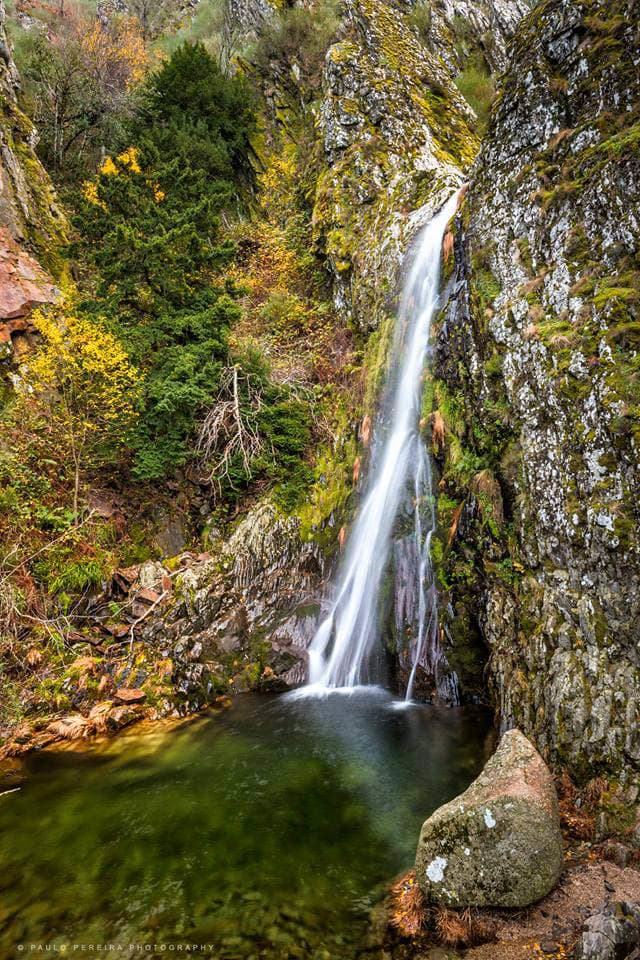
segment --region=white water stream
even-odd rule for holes
[[[381,590],[390,559],[393,527],[402,505],[408,501],[413,515],[413,583],[411,590],[417,600],[411,638],[410,675],[405,698],[411,700],[416,672],[421,661],[435,668],[442,655],[439,650],[436,593],[431,566],[430,545],[436,522],[429,453],[419,431],[424,374],[432,320],[438,308],[441,254],[444,232],[457,207],[457,193],[420,233],[414,248],[414,255],[404,285],[393,345],[386,397],[374,427],[366,493],[350,533],[330,609],[320,626],[309,650],[309,686],[297,693],[349,692],[355,687],[376,682],[374,656],[379,653]]]

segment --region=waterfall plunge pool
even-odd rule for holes
[[[225,712],[203,716],[170,732],[161,725],[143,733],[132,731],[80,750],[55,750],[27,756],[0,784],[0,811],[0,957],[29,956],[37,943],[71,956],[113,944],[117,956],[167,956],[180,944],[211,945],[195,955],[225,958],[349,958],[357,956],[371,910],[395,875],[412,865],[421,822],[435,808],[468,786],[492,751],[491,717],[481,708],[440,709],[429,705],[393,711],[390,696],[364,694],[297,700],[251,695],[239,696]]]

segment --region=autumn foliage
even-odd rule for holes
[[[122,15],[110,18],[107,24],[91,16],[75,3],[66,3],[60,11],[58,4],[55,10],[44,4],[33,5],[32,12],[45,22],[46,30],[33,30],[22,68],[26,93],[39,134],[39,151],[44,162],[57,179],[70,180],[94,165],[104,144],[114,138],[133,110],[135,92],[157,59],[145,44],[140,26],[135,18]]]
[[[255,337],[270,360],[275,376],[283,382],[314,383],[334,382],[352,348],[350,337],[329,306],[325,279],[318,267],[299,197],[300,178],[299,159],[290,144],[273,152],[266,167],[259,177],[260,217],[249,230],[243,227],[239,231],[238,254],[231,274],[245,294],[243,301],[244,313],[243,323],[236,328],[236,335]]]
[[[26,439],[35,441],[45,458],[69,460],[73,465],[74,489],[73,513],[78,516],[78,498],[81,478],[89,469],[93,471],[121,455],[136,418],[139,395],[140,377],[117,338],[96,321],[77,313],[72,298],[59,303],[53,311],[36,313],[32,319],[41,337],[41,346],[26,368],[20,386],[17,415],[23,425]]]

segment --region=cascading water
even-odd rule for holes
[[[309,691],[351,688],[373,682],[372,661],[380,632],[380,597],[382,581],[389,564],[393,526],[408,492],[413,519],[412,543],[413,613],[410,674],[406,696],[411,699],[417,667],[424,659],[435,669],[442,655],[439,651],[436,599],[431,567],[430,548],[435,522],[430,460],[419,432],[423,372],[429,343],[431,322],[438,306],[441,253],[444,231],[457,206],[457,193],[421,232],[404,286],[394,339],[386,397],[374,428],[367,491],[350,534],[330,611],[321,624],[309,649]]]

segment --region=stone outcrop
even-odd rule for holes
[[[441,58],[426,50],[401,12],[379,0],[346,0],[341,39],[327,51],[320,111],[320,123],[326,166],[318,181],[314,214],[315,238],[334,276],[336,305],[364,329],[374,329],[393,306],[401,260],[410,239],[462,182],[463,170],[471,164],[479,144],[471,128],[474,115],[455,87]]]
[[[466,66],[469,56],[479,51],[493,73],[504,71],[508,61],[507,52],[508,44],[522,18],[532,5],[526,0],[450,0],[436,0],[430,4],[430,15],[427,41],[430,47],[441,56],[453,76]]]
[[[202,706],[219,693],[236,692],[256,686],[262,680],[265,687],[284,689],[302,683],[306,674],[306,649],[314,633],[319,609],[325,561],[316,544],[301,542],[298,519],[282,516],[268,500],[247,514],[227,541],[213,544],[211,558],[194,564],[175,576],[170,605],[148,624],[142,638],[173,664],[172,684],[180,700],[191,708]]]
[[[481,50],[490,70],[501,71],[507,62],[506,43],[529,5],[525,0],[467,0],[453,4],[445,0],[430,5],[430,29],[426,44],[420,41],[408,15],[412,5],[378,0],[346,0],[339,40],[327,52],[320,112],[320,128],[327,167],[319,179],[314,216],[316,239],[334,275],[337,302],[364,330],[375,328],[394,302],[402,259],[413,236],[462,182],[478,148],[474,113],[453,82],[473,51]]]
[[[0,227],[0,358],[5,359],[20,355],[30,348],[33,330],[28,318],[34,308],[55,301],[58,291],[36,260],[27,253],[19,244],[15,242],[5,228]]]
[[[577,778],[605,771],[629,782],[640,776],[640,664],[637,647],[640,606],[638,361],[639,333],[640,162],[639,153],[640,40],[637,2],[584,3],[543,0],[521,24],[458,227],[449,304],[443,313],[437,346],[435,406],[444,423],[440,518],[447,535],[443,577],[450,587],[444,627],[454,644],[467,644],[474,634],[487,648],[496,704],[504,726],[518,725],[552,761],[566,764]]]
[[[504,734],[497,750],[480,775],[464,793],[438,809],[423,825],[416,855],[416,876],[428,902],[454,907],[478,906],[521,907],[529,905],[545,896],[558,881],[562,867],[563,853],[557,799],[551,774],[540,756],[528,740],[516,729]]]
[[[234,44],[240,39],[258,35],[261,27],[265,22],[273,17],[276,11],[276,4],[268,0],[229,0],[226,8],[225,19],[225,31],[227,39],[230,45]]]
[[[152,32],[158,31],[174,25],[179,26],[184,19],[195,13],[200,0],[159,0],[156,4],[149,4],[147,8],[147,17],[149,24],[142,22],[143,29],[150,24],[154,28]],[[144,6],[132,4],[125,0],[97,0],[96,11],[99,18],[104,22],[108,22],[111,17],[119,15],[129,15],[139,10],[144,14],[145,10]]]
[[[14,240],[26,246],[46,269],[56,273],[60,267],[58,249],[65,236],[66,221],[58,206],[49,178],[35,154],[36,135],[33,125],[18,106],[19,77],[13,61],[6,33],[4,0],[0,0],[0,50],[5,52],[0,58],[0,224]]]
[[[590,916],[587,920],[575,950],[575,960],[621,960],[632,955],[637,955],[637,949],[640,944],[640,906],[623,900],[603,904],[601,908]]]
[[[249,511],[226,541],[212,531],[210,550],[203,554],[185,552],[162,563],[152,560],[115,571],[108,591],[86,599],[83,633],[70,633],[69,642],[89,644],[90,652],[67,664],[56,680],[75,713],[52,717],[45,728],[40,715],[16,726],[0,714],[0,739],[6,738],[0,758],[18,755],[62,739],[76,739],[114,731],[139,720],[183,716],[212,704],[225,705],[228,696],[253,690],[279,692],[302,683],[306,675],[306,649],[314,632],[326,573],[324,558],[317,545],[301,541],[299,520],[285,516],[266,499]],[[104,619],[106,605],[116,609],[117,620]]]
[[[20,87],[20,79],[13,60],[5,28],[5,0],[0,0],[0,360],[13,360],[31,347],[34,332],[28,318],[33,309],[56,299],[58,292],[50,276],[41,265],[56,276],[60,271],[59,248],[65,237],[65,219],[58,206],[50,180],[35,154],[36,135],[34,127],[19,107],[17,97]]]

